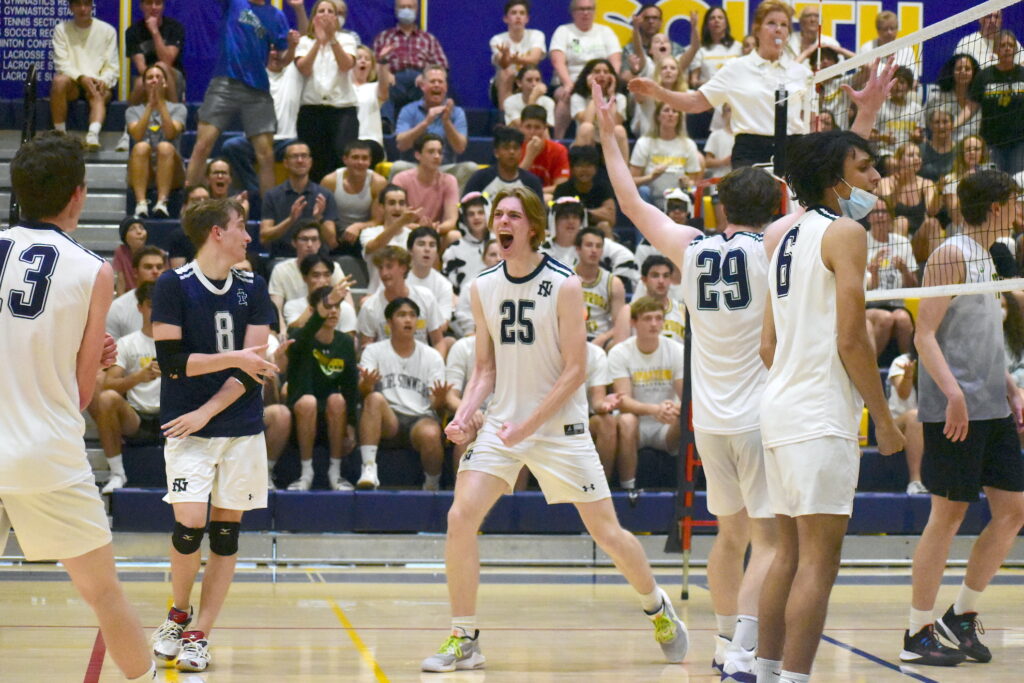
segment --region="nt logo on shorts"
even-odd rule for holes
[[[172,483],[172,492],[187,492],[188,480],[184,478],[175,478]]]

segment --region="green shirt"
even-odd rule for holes
[[[341,393],[346,401],[350,422],[354,419],[360,400],[358,388],[358,371],[354,343],[350,335],[333,330],[332,340],[326,344],[317,339],[316,335],[322,326],[325,319],[315,311],[303,327],[289,329],[289,337],[295,340],[287,352],[289,360],[287,375],[288,383],[288,405],[292,406],[302,395],[314,395],[319,403],[323,403],[331,393]]]

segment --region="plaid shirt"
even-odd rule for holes
[[[421,70],[431,64],[440,64],[448,68],[449,62],[440,44],[434,36],[428,32],[415,28],[408,35],[397,26],[380,32],[374,40],[373,49],[378,58],[382,49],[385,45],[392,45],[393,49],[388,58],[390,69],[393,73],[408,69]]]

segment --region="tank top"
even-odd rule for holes
[[[337,225],[339,231],[343,230],[352,224],[369,220],[373,200],[371,190],[371,175],[368,171],[362,188],[358,193],[352,194],[345,191],[344,182],[347,175],[347,168],[341,167],[338,172],[334,195],[336,202],[338,218]]]
[[[599,268],[598,275],[592,282],[582,282],[584,303],[587,311],[586,327],[587,331],[587,340],[591,341],[597,336],[606,332],[612,328],[611,302],[612,294],[612,274],[603,268]]]

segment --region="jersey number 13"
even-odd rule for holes
[[[24,249],[17,259],[31,266],[24,272],[24,281],[29,286],[26,290],[11,288],[6,304],[7,308],[14,317],[26,319],[36,319],[44,309],[52,276],[58,259],[58,249],[51,244],[34,244]],[[13,239],[0,239],[0,284],[2,284],[7,265],[14,247]],[[0,314],[4,309],[4,301],[0,297]]]

